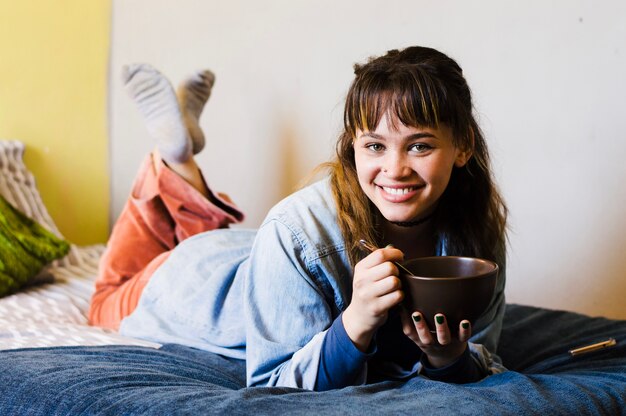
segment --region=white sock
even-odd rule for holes
[[[175,93],[169,82],[159,71],[147,64],[135,64],[128,66],[124,66],[122,77],[125,84],[125,88],[130,96],[136,103],[145,121],[148,131],[155,140],[162,158],[167,162],[181,163],[187,161],[192,155],[192,143],[186,128]]]
[[[214,75],[209,69],[197,72],[182,82],[178,88],[177,93],[184,121],[192,140],[193,154],[199,153],[203,148],[205,144],[205,137],[199,125],[199,118],[207,101],[210,96],[215,79]]]

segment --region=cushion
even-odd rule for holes
[[[0,140],[0,194],[17,209],[43,226],[57,235],[60,236],[59,232],[42,201],[38,190],[36,186],[34,177],[23,162],[23,155],[25,148],[24,144],[18,141],[12,140]]]
[[[66,241],[56,236],[36,222],[22,213],[11,205],[5,198],[0,195],[0,297],[16,291],[25,285],[41,272],[44,267],[53,260],[63,257],[69,252],[69,245]]]
[[[34,177],[22,161],[25,148],[24,144],[15,140],[0,140],[0,194],[10,205],[54,235],[62,239],[61,234],[49,214],[42,200],[36,185]],[[81,265],[82,261],[75,246],[71,245],[67,256],[53,262],[56,266]],[[52,276],[41,272],[30,279],[25,283],[31,283],[38,279],[49,281]]]

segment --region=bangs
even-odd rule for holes
[[[413,67],[409,70],[401,70],[390,73],[386,71],[374,71],[363,74],[356,79],[348,95],[344,121],[346,130],[355,136],[357,130],[366,131],[375,131],[383,115],[388,116],[392,128],[397,129],[397,120],[406,126],[419,127],[439,128],[440,123],[445,123],[455,131],[460,124],[458,118],[463,112],[459,110],[459,103],[442,82],[425,71]]]

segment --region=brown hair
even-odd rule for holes
[[[353,265],[363,256],[357,243],[362,237],[381,245],[379,230],[381,215],[361,189],[357,177],[353,144],[357,131],[375,130],[383,115],[390,114],[407,126],[437,128],[441,122],[451,128],[455,146],[471,152],[472,156],[464,167],[454,168],[448,186],[441,197],[433,220],[439,242],[444,241],[447,254],[481,257],[500,262],[504,260],[507,208],[495,185],[490,168],[490,160],[484,137],[473,115],[471,92],[460,67],[453,59],[432,48],[415,46],[400,50],[392,50],[383,56],[371,59],[363,65],[355,65],[355,77],[347,94],[344,112],[344,130],[336,144],[336,159],[329,164],[331,186],[338,212],[338,222],[347,247],[350,260]]]

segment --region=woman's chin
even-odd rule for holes
[[[401,223],[410,222],[414,220],[415,218],[414,216],[404,215],[389,215],[387,216],[383,215],[383,216],[387,222],[392,223]]]
[[[419,224],[428,221],[432,216],[432,211],[426,213],[422,212],[416,215],[412,213],[409,215],[400,215],[396,213],[392,215],[383,215],[386,221],[392,224],[400,225],[413,224]]]

